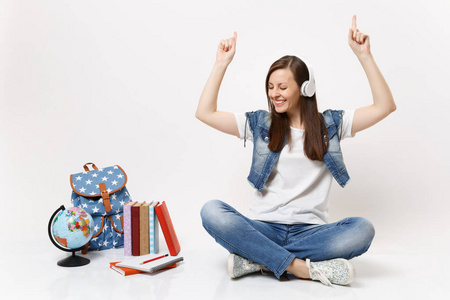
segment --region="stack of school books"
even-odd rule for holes
[[[124,207],[124,256],[140,256],[150,254],[157,254],[159,250],[159,224],[163,232],[165,240],[169,249],[170,255],[175,256],[180,250],[180,245],[165,202],[161,204],[158,202],[128,202]]]
[[[151,273],[161,269],[176,268],[176,263],[183,260],[183,257],[168,257],[168,254],[161,256],[156,255],[159,251],[159,226],[161,228],[171,256],[175,256],[180,252],[181,248],[165,202],[163,201],[161,205],[159,202],[129,202],[124,205],[124,251],[125,259],[121,262],[114,262],[110,263],[110,268],[125,276],[144,272]]]

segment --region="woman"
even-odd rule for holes
[[[213,128],[240,138],[253,140],[254,146],[252,164],[248,180],[257,191],[251,204],[249,218],[242,215],[230,206],[219,200],[210,201],[203,206],[201,213],[203,225],[210,235],[231,253],[228,259],[228,273],[233,279],[260,270],[271,270],[278,279],[285,272],[289,272],[299,278],[318,280],[327,285],[335,284],[348,285],[354,278],[355,272],[349,260],[367,251],[374,236],[374,228],[368,220],[361,218],[347,218],[335,223],[328,223],[328,194],[333,177],[343,188],[348,183],[349,177],[343,161],[339,143],[341,139],[354,136],[358,132],[378,123],[397,108],[389,88],[375,62],[370,50],[369,36],[359,31],[356,25],[356,16],[352,16],[352,26],[348,34],[348,42],[364,69],[372,91],[373,104],[349,112],[328,110],[322,113],[318,112],[315,94],[315,85],[312,70],[300,59],[294,56],[285,56],[274,63],[269,70],[266,80],[266,91],[270,112],[260,111],[239,114],[217,111],[217,97],[224,74],[235,54],[237,33],[231,39],[222,40],[218,46],[215,65],[199,100],[196,117]]]

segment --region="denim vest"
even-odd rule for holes
[[[273,152],[268,148],[269,140],[268,132],[271,124],[270,115],[267,111],[259,110],[257,112],[246,112],[246,127],[248,121],[250,129],[253,134],[253,141],[254,145],[253,150],[252,164],[248,178],[250,185],[261,192],[274,166],[278,159],[281,152]],[[350,178],[345,167],[340,146],[340,138],[338,132],[339,127],[342,120],[343,110],[327,110],[322,113],[327,130],[329,140],[328,149],[324,156],[324,162],[330,172],[341,187],[345,187]],[[244,136],[244,145],[246,138]]]

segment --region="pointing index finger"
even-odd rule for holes
[[[353,15],[352,22],[352,29],[354,29],[354,31],[357,27],[356,22],[356,15]]]

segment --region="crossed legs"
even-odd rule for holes
[[[213,200],[206,203],[201,210],[201,215],[204,227],[207,231],[216,241],[230,252],[265,266],[273,272],[278,279],[286,270],[299,278],[308,278],[309,274],[304,260],[308,258],[312,261],[319,261],[337,258],[351,259],[362,254],[368,250],[374,236],[374,228],[370,222],[362,218],[347,218],[335,223],[320,225],[302,224],[288,225],[264,222],[248,219],[229,205],[219,200]]]

